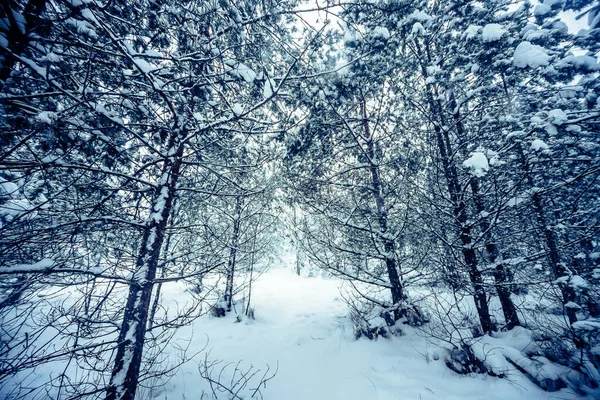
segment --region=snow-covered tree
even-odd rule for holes
[[[50,361],[77,360],[78,367],[89,372],[82,381],[68,381],[66,372],[49,383],[58,386],[58,396],[106,395],[110,399],[133,399],[139,382],[150,372],[143,348],[159,342],[161,326],[149,323],[155,331],[147,337],[153,294],[159,296],[158,284],[197,277],[220,263],[205,249],[211,242],[199,243],[197,230],[189,228],[190,215],[177,210],[197,198],[246,193],[230,183],[234,174],[248,168],[244,154],[231,148],[252,145],[281,130],[287,120],[273,100],[286,84],[305,48],[288,41],[285,20],[294,16],[295,2],[230,4],[215,2],[115,2],[103,6],[86,2],[52,2],[41,17],[55,21],[35,48],[35,54],[27,57],[10,48],[3,48],[15,62],[10,82],[3,87],[3,140],[13,133],[2,152],[3,247],[2,272],[8,287],[23,280],[22,276],[48,276],[50,287],[65,286],[81,292],[75,305],[59,313],[60,300],[46,302],[57,318],[32,327],[5,320],[11,343],[32,340],[31,330],[58,329],[57,345],[44,350],[32,345],[19,355],[10,344],[6,346],[7,371],[14,373]],[[186,253],[178,243],[192,243],[195,254]],[[43,312],[39,304],[21,303],[34,312]],[[89,367],[89,359],[96,358],[101,363]],[[74,327],[71,319],[86,321]]]

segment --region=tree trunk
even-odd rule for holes
[[[485,236],[485,246],[490,259],[491,264],[497,263],[494,268],[493,276],[496,284],[496,288],[505,319],[507,329],[511,329],[516,326],[520,326],[520,323],[515,305],[510,297],[511,293],[507,271],[502,263],[497,261],[500,256],[500,252],[493,238],[487,217],[480,216],[481,220],[480,224],[481,230]],[[479,192],[478,179],[473,177],[470,183],[471,189],[473,194],[477,212],[480,214],[485,211],[483,200]]]
[[[384,254],[387,272],[391,287],[392,300],[395,306],[400,304],[404,298],[403,287],[399,277],[398,268],[395,252],[395,246],[394,239],[390,237],[388,229],[388,216],[383,192],[381,183],[379,167],[377,162],[372,135],[369,126],[367,117],[365,100],[361,101],[361,109],[366,142],[367,148],[366,152],[369,159],[372,187],[376,205],[381,240],[384,248]]]
[[[549,251],[549,257],[550,265],[554,278],[556,279],[569,276],[570,274],[561,261],[558,249],[557,242],[554,232],[549,226],[545,214],[539,193],[533,193],[533,202],[539,227],[543,232],[545,241]],[[566,283],[559,285],[563,299],[563,305],[575,301],[575,290]],[[576,310],[573,308],[565,307],[566,313],[570,324],[577,322]]]
[[[477,257],[472,246],[472,239],[471,228],[468,222],[466,206],[458,179],[458,173],[455,165],[449,160],[452,149],[447,130],[443,130],[441,126],[446,126],[441,105],[434,100],[431,84],[427,84],[427,100],[432,117],[431,122],[435,132],[437,145],[442,161],[442,166],[451,200],[454,206],[452,211],[462,246],[461,251],[469,272],[469,279],[473,288],[473,298],[483,333],[493,332],[494,328],[490,314],[482,276],[477,265]],[[421,72],[426,80],[428,75],[425,65],[421,62]],[[420,46],[416,43],[418,51],[422,54]]]
[[[176,154],[166,160],[161,175],[168,179],[161,179],[154,196],[152,212],[148,218],[137,256],[135,272],[131,280],[127,302],[118,340],[117,352],[106,397],[107,400],[133,400],[137,389],[144,346],[144,340],[153,286],[162,245],[166,235],[165,230],[168,218],[171,212],[183,154],[183,145],[179,145]],[[170,141],[174,145],[174,138]]]
[[[148,320],[148,330],[150,330],[154,327],[156,313],[158,309],[160,303],[160,299],[162,286],[162,282],[159,282],[156,286],[156,288]],[[164,256],[164,264],[161,270],[161,278],[164,278],[166,275],[166,267],[168,264],[169,251],[170,247],[170,241],[171,237],[169,234],[166,239],[163,252]],[[170,216],[171,222],[174,216]]]
[[[589,275],[597,267],[596,263],[598,260],[597,258],[595,262],[590,259],[590,254],[594,251],[594,246],[590,238],[582,239],[580,246],[581,250],[586,256],[584,259],[576,256],[572,256],[572,265],[578,275]],[[591,317],[596,318],[600,317],[600,305],[597,297],[595,294],[595,290],[590,290],[590,288],[581,288],[582,296],[588,311]],[[583,227],[583,223],[577,225]]]
[[[248,316],[250,308],[252,291],[253,275],[254,266],[256,250],[256,245],[258,233],[258,230],[262,221],[262,213],[259,219],[259,221],[255,226],[255,230],[254,235],[252,239],[252,245],[250,261],[249,265],[250,273],[249,282],[248,299],[246,308],[245,315]],[[295,218],[295,212],[294,215]]]
[[[465,205],[456,167],[450,160],[450,156],[452,149],[447,130],[441,128],[446,125],[441,105],[434,100],[431,84],[427,84],[427,98],[430,111],[432,115],[432,123],[436,136],[437,147],[440,152],[443,170],[451,200],[454,206],[453,213],[462,246],[461,250],[465,263],[468,268],[469,276],[473,289],[473,298],[483,332],[488,333],[495,329],[491,319],[481,272],[479,270],[475,251],[472,245],[472,236]],[[427,79],[428,75],[425,65],[421,63],[422,75]],[[422,55],[420,48],[417,43],[417,48]]]
[[[482,329],[484,333],[489,333],[494,330],[494,326],[492,322],[487,301],[487,297],[483,283],[482,275],[478,268],[475,250],[472,246],[472,240],[471,229],[467,224],[467,218],[464,201],[460,201],[459,205],[454,208],[454,214],[460,228],[460,238],[462,245],[462,251],[465,262],[469,269],[469,275],[474,291],[473,297],[480,321]]]
[[[296,247],[296,273],[299,277],[301,274],[301,266],[302,268],[301,260],[301,256],[300,251],[298,247],[298,243],[295,243]],[[294,229],[296,229],[298,225],[297,218],[297,210],[295,206],[294,205],[293,222]]]
[[[241,208],[242,202],[241,197],[237,197],[236,200],[234,219],[233,233],[228,264],[226,286],[224,299],[226,303],[226,308],[227,312],[231,311],[232,307],[233,288],[234,284],[234,277],[236,264],[237,246],[238,248],[240,226],[241,212]]]
[[[507,330],[520,325],[516,308],[510,296],[511,293],[507,271],[502,263],[498,263],[494,268],[493,276],[496,284],[496,288],[505,319]],[[479,182],[477,177],[473,176],[470,181],[470,185],[477,213],[480,214],[480,226],[483,235],[485,235],[485,246],[489,257],[492,264],[496,263],[500,255],[498,247],[494,241],[490,226],[487,217],[481,215],[485,210],[485,204],[479,190]],[[453,117],[457,132],[458,138],[466,138],[465,130],[460,117],[460,110],[452,93],[451,98],[451,106],[454,111]]]
[[[538,227],[543,233],[545,243],[549,252],[548,258],[551,271],[554,279],[570,276],[570,273],[561,261],[558,249],[557,240],[554,233],[548,223],[540,194],[536,192],[532,195],[533,205],[538,223]],[[529,186],[533,188],[535,185],[531,173],[530,165],[527,161],[522,148],[519,144],[517,147]],[[567,284],[560,284],[559,286],[563,300],[563,306],[570,302],[575,301],[575,290]],[[576,310],[565,306],[565,311],[570,324],[577,322]]]

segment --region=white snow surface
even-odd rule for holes
[[[501,24],[488,24],[483,27],[482,33],[482,38],[484,42],[491,42],[500,40],[506,31]]]
[[[558,66],[561,68],[567,68],[571,66],[582,68],[587,71],[591,72],[596,71],[600,71],[600,64],[596,58],[592,56],[588,55],[579,55],[577,56],[573,55],[569,55],[564,58],[559,62]]]
[[[274,370],[278,364],[278,374],[261,390],[265,400],[330,400],[334,399],[357,400],[433,399],[456,400],[460,399],[479,400],[528,400],[558,398],[574,400],[577,396],[563,389],[557,393],[547,393],[533,385],[528,379],[516,372],[510,375],[510,380],[481,375],[459,376],[444,365],[443,357],[436,357],[436,349],[414,331],[407,328],[404,336],[372,341],[364,339],[356,340],[347,319],[348,308],[339,295],[340,280],[300,277],[285,269],[274,269],[261,276],[254,286],[252,297],[257,320],[243,319],[241,323],[235,323],[235,313],[224,318],[203,317],[178,332],[176,339],[182,347],[191,336],[189,353],[199,352],[209,342],[207,349],[212,351],[207,359],[234,363],[222,378],[228,383],[236,363],[242,359],[241,370],[252,365],[264,372],[268,364]],[[202,394],[210,386],[199,376],[198,365],[204,357],[204,350],[191,362],[184,365],[168,382],[153,393],[139,393],[140,398],[171,399],[190,399],[213,398]],[[176,307],[185,296],[176,284],[163,287],[165,298],[171,302],[168,306]]]
[[[390,33],[388,29],[384,27],[375,27],[372,32],[373,36],[382,38],[386,40],[390,38]]]
[[[433,19],[430,15],[425,12],[421,10],[414,10],[407,18],[412,19],[423,22],[428,22]]]
[[[543,150],[548,150],[549,148],[547,144],[543,141],[540,139],[535,139],[531,144],[530,149],[534,151]]]
[[[232,106],[232,110],[235,115],[241,115],[243,112],[243,108],[241,104],[240,103],[236,103]]]
[[[55,112],[47,111],[42,111],[36,117],[38,120],[47,124],[51,124],[56,120],[57,116]]]
[[[19,187],[14,183],[6,180],[0,177],[0,195],[6,195],[10,196],[17,193],[19,189]]]
[[[136,65],[142,72],[147,74],[147,73],[151,72],[157,68],[154,67],[149,63],[145,60],[141,58],[133,58],[133,61]]]
[[[231,70],[231,73],[241,78],[246,82],[249,83],[253,83],[257,76],[256,72],[254,71],[248,66],[242,63],[239,63],[235,68]]]
[[[568,121],[568,117],[564,111],[560,109],[554,109],[550,111],[549,110],[548,115],[552,124],[557,125],[562,125],[566,122]]]
[[[414,35],[418,36],[422,36],[426,34],[426,31],[422,24],[419,22],[415,22],[412,28],[411,33]]]
[[[463,166],[470,169],[470,171],[474,176],[478,177],[482,177],[486,174],[489,169],[489,164],[487,158],[483,152],[473,152],[469,158],[463,162]]]
[[[263,88],[263,98],[266,99],[270,98],[273,94],[273,91],[275,87],[274,83],[270,78],[266,78],[265,81]]]
[[[514,63],[517,67],[522,68],[530,67],[535,69],[541,66],[546,66],[549,64],[550,56],[546,52],[543,47],[533,44],[527,41],[523,41],[516,47],[514,54]]]
[[[469,39],[476,37],[482,27],[478,25],[469,25],[469,27],[465,30],[464,34],[468,40]]]
[[[0,272],[11,273],[9,272],[17,270],[20,272],[25,272],[29,271],[30,272],[43,271],[48,269],[54,266],[55,262],[53,259],[45,258],[33,264],[18,264],[11,267],[0,267]]]
[[[535,6],[534,11],[534,15],[537,16],[543,16],[549,14],[551,11],[551,7],[548,5],[543,3],[539,3]]]

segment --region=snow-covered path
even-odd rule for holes
[[[253,301],[256,311],[256,320],[233,323],[235,317],[221,318],[203,317],[187,330],[180,332],[180,338],[195,332],[191,349],[200,349],[206,342],[206,334],[210,337],[211,359],[221,359],[227,362],[243,361],[242,367],[252,365],[264,370],[267,364],[274,368],[278,363],[279,371],[263,391],[265,400],[343,400],[480,399],[567,399],[576,397],[567,392],[549,393],[540,390],[523,377],[516,377],[512,383],[505,379],[482,376],[459,376],[446,368],[442,361],[434,361],[426,355],[432,352],[425,340],[412,333],[389,340],[356,340],[346,319],[347,307],[339,296],[339,281],[295,276],[290,270],[274,269],[263,275],[255,285]],[[166,391],[148,397],[159,399],[201,399],[201,393],[209,387],[200,377],[197,365],[192,362],[184,366],[165,386]]]

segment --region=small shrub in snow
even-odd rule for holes
[[[375,340],[380,337],[387,338],[396,335],[402,335],[401,329],[397,327],[393,312],[382,307],[371,303],[363,303],[357,304],[353,304],[349,315],[354,329],[356,339],[364,337],[370,340]]]
[[[210,391],[203,391],[201,399],[210,396],[214,399],[244,399],[249,398],[264,399],[262,390],[266,388],[268,382],[274,378],[278,372],[279,366],[273,371],[269,365],[262,369],[257,368],[252,365],[248,367],[244,366],[241,360],[236,363],[228,362],[221,360],[210,360],[210,351],[205,356],[203,362],[198,366],[200,375],[209,385]]]
[[[484,363],[475,356],[471,348],[464,343],[461,348],[457,348],[449,351],[445,359],[446,366],[455,372],[462,375],[470,373],[476,373],[487,374],[489,372]]]
[[[366,337],[370,340],[374,340],[380,337],[388,338],[392,336],[403,336],[402,325],[416,326],[420,326],[429,321],[415,305],[407,304],[400,305],[393,307],[385,307],[372,303],[365,303],[358,305],[356,303],[351,306],[350,318],[353,324],[356,338]]]
[[[419,327],[430,321],[426,315],[418,306],[411,304],[406,304],[398,309],[398,313],[401,318],[403,323],[413,327]]]
[[[210,312],[211,316],[216,317],[225,317],[226,313],[226,308],[221,304],[216,304],[211,308]]]

